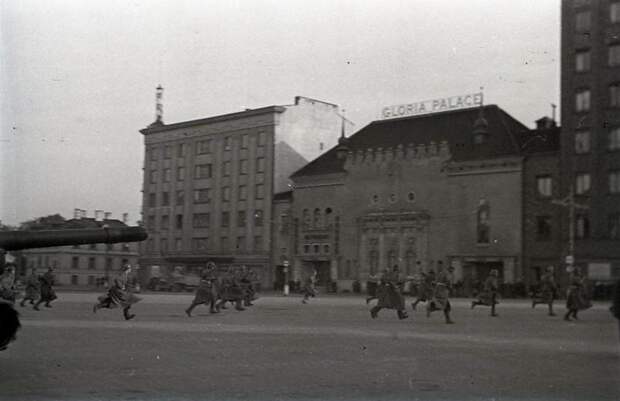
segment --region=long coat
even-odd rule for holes
[[[497,304],[499,303],[497,299],[498,295],[498,281],[497,277],[490,275],[485,281],[481,292],[478,296],[478,302],[484,305],[490,306],[493,304]]]
[[[55,282],[55,278],[52,272],[49,271],[39,278],[41,284],[40,287],[40,300],[43,302],[49,302],[55,300],[57,297],[55,291],[53,290],[53,286]]]
[[[569,277],[569,286],[567,292],[567,300],[566,305],[567,309],[582,310],[590,308],[592,305],[589,299],[585,285],[585,278],[581,274],[572,272]]]

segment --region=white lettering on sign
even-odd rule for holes
[[[483,104],[483,93],[479,93],[469,94],[437,99],[423,101],[415,103],[397,105],[384,107],[382,111],[382,116],[386,119],[438,112],[480,106]]]

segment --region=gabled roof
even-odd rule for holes
[[[482,145],[475,145],[472,140],[474,124],[479,117],[481,109],[477,107],[409,117],[374,121],[347,139],[346,146],[353,152],[370,148],[393,148],[399,145],[403,146],[436,143],[447,141],[453,161],[464,161],[520,154],[519,139],[525,132],[529,131],[527,127],[515,119],[496,105],[482,106],[482,114],[488,125],[488,141]],[[344,160],[337,158],[335,146],[293,174],[290,178],[344,172]]]

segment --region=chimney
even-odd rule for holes
[[[101,210],[95,210],[94,215],[95,220],[98,221],[102,221],[103,213],[105,211]]]
[[[81,217],[81,209],[77,208],[74,208],[73,217],[75,219],[80,219]]]
[[[129,219],[129,217],[128,213],[123,213],[122,215],[122,219],[123,223],[127,224]]]
[[[109,220],[111,217],[112,213],[110,212],[104,212],[104,220]]]

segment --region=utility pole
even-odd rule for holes
[[[552,200],[551,203],[565,207],[567,207],[569,212],[569,222],[568,227],[569,233],[568,254],[566,257],[566,264],[572,267],[574,263],[575,247],[575,223],[576,209],[589,209],[588,205],[584,205],[575,203],[574,194],[574,188],[573,184],[570,185],[569,194],[565,197],[558,200]]]

